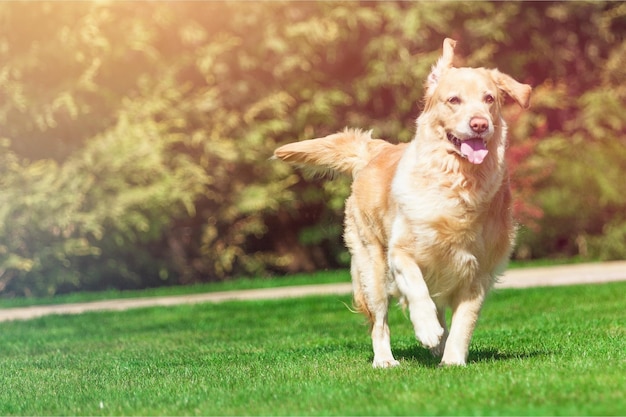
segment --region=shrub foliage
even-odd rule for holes
[[[0,292],[15,294],[47,294],[78,289],[125,288],[221,279],[236,275],[308,270],[345,265],[348,259],[341,241],[341,211],[350,184],[340,179],[331,183],[303,178],[287,166],[267,160],[280,143],[330,134],[347,126],[374,129],[374,135],[394,141],[410,141],[422,102],[422,84],[447,35],[459,40],[460,65],[497,67],[536,88],[530,112],[507,106],[516,215],[523,225],[516,257],[575,255],[609,259],[626,257],[626,196],[620,179],[626,165],[625,8],[623,3],[377,2],[160,2],[140,4],[129,2],[12,2],[0,4],[0,122],[3,126],[0,161]]]

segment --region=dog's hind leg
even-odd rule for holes
[[[363,257],[364,253],[353,254],[351,267],[354,293],[355,307],[370,319],[372,344],[374,355],[373,368],[385,368],[400,365],[394,357],[391,350],[390,331],[388,323],[388,311],[389,297],[385,288],[385,268],[384,259],[380,258],[376,261],[369,257]]]
[[[385,368],[397,366],[399,363],[393,356],[390,343],[390,332],[388,324],[387,311],[387,305],[384,306],[385,311],[376,312],[374,316],[374,321],[371,334],[374,353],[374,359],[372,365],[375,368]],[[381,311],[383,308],[381,305]]]
[[[384,257],[384,251],[378,244],[368,242],[363,234],[368,234],[369,231],[361,229],[357,232],[352,216],[346,216],[346,242],[352,255],[351,264],[351,269],[355,308],[367,316],[370,321],[372,343],[374,355],[373,368],[386,368],[400,365],[394,357],[391,350],[390,331],[388,323],[388,315],[389,295],[387,291],[387,268]]]

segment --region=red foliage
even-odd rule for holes
[[[547,124],[543,122],[533,127],[533,133],[525,137],[517,137],[512,133],[523,129],[517,129],[518,125],[525,122],[522,120],[523,110],[513,106],[508,106],[505,110],[505,116],[509,126],[509,148],[507,152],[507,160],[510,171],[510,176],[513,198],[513,215],[517,221],[534,230],[538,229],[538,221],[543,215],[543,210],[533,201],[533,196],[537,188],[538,183],[549,175],[549,168],[532,165],[532,158],[540,141],[547,133]]]

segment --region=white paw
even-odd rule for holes
[[[435,320],[424,321],[420,322],[416,327],[416,336],[419,341],[427,348],[432,349],[439,349],[443,343],[444,328],[439,324],[438,320],[434,319]]]
[[[380,359],[374,358],[373,364],[373,368],[389,368],[393,367],[398,366],[400,365],[399,361],[395,360],[392,356],[392,358],[386,358]]]
[[[450,361],[442,360],[440,364],[438,365],[441,367],[462,366],[464,366],[466,365],[466,361],[464,360],[460,360]]]
[[[445,351],[441,361],[440,366],[466,366],[466,358],[467,354],[461,349],[454,349],[454,345],[452,345],[447,347]]]
[[[446,329],[444,329],[444,333],[440,340],[439,344],[429,349],[431,353],[434,357],[442,357],[444,354],[446,344],[448,336],[448,333]]]

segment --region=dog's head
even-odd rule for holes
[[[425,93],[426,104],[424,112],[436,115],[437,130],[442,134],[440,139],[447,141],[448,152],[458,154],[474,164],[481,164],[489,152],[489,143],[496,131],[504,126],[504,122],[501,118],[500,111],[505,95],[510,95],[522,108],[528,108],[531,90],[530,86],[519,82],[495,69],[475,68],[455,68],[452,64],[456,41],[446,38],[443,45],[443,53],[426,80]]]

